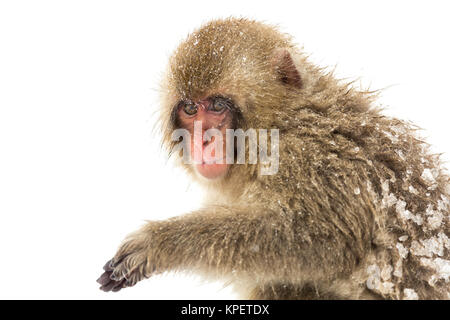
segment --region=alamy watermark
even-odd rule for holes
[[[249,129],[245,131],[241,129],[226,129],[225,138],[225,149],[224,147],[223,134],[219,129],[213,128],[207,130],[203,133],[201,121],[194,121],[194,132],[192,137],[190,131],[182,128],[174,130],[172,134],[172,141],[179,141],[181,137],[183,140],[176,144],[173,150],[175,152],[183,151],[183,156],[182,161],[186,164],[199,164],[203,163],[212,164],[255,164],[260,163],[260,175],[272,175],[278,173],[279,163],[279,129],[270,129],[270,155],[268,151],[269,148],[268,129]],[[248,141],[248,160],[246,163],[246,141]],[[193,150],[193,156],[191,153],[191,147]]]

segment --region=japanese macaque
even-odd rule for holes
[[[430,153],[427,145],[416,134],[416,127],[406,122],[382,115],[375,103],[375,94],[357,89],[312,64],[287,35],[270,26],[252,20],[231,18],[209,22],[188,36],[171,57],[162,88],[161,126],[166,147],[193,179],[205,187],[205,203],[202,209],[176,218],[150,222],[126,239],[112,260],[108,261],[99,280],[102,290],[115,291],[135,285],[138,281],[166,271],[188,271],[227,281],[245,298],[260,299],[448,299],[450,279],[449,178],[442,168],[438,156]],[[251,129],[277,129],[279,133],[278,152],[280,163],[271,175],[263,172],[264,163],[209,161],[202,153],[208,149],[211,156],[231,152],[213,141],[231,129],[241,129],[245,132]],[[184,129],[193,137],[188,149],[174,151],[177,144],[172,135],[174,129]],[[195,123],[201,124],[201,134],[215,128],[215,137],[195,141]],[[184,152],[200,161],[183,162]],[[268,144],[276,139],[266,137]],[[250,156],[246,145],[245,156]]]

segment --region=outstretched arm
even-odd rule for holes
[[[117,291],[124,287],[132,286],[142,279],[164,271],[188,269],[219,275],[235,275],[267,280],[279,278],[286,279],[298,276],[299,272],[292,272],[293,268],[304,271],[311,278],[311,272],[317,273],[318,268],[339,264],[345,257],[342,253],[347,245],[336,238],[331,247],[325,230],[311,234],[313,229],[285,213],[275,212],[260,208],[256,210],[217,206],[203,209],[190,214],[163,221],[150,222],[138,231],[130,235],[121,246],[114,258],[105,265],[105,271],[98,281],[104,291]],[[329,257],[323,257],[324,245],[340,252],[331,251]],[[319,258],[314,252],[322,252]]]

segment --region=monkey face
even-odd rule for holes
[[[223,176],[227,173],[229,165],[226,162],[226,130],[233,128],[234,119],[235,119],[234,105],[231,100],[221,96],[214,96],[195,101],[187,100],[180,101],[174,110],[174,119],[177,127],[185,129],[189,131],[191,139],[190,144],[190,156],[194,163],[195,172],[208,179],[215,179]]]
[[[303,88],[303,80],[291,54],[296,54],[287,37],[261,24],[253,23],[249,24],[242,20],[219,20],[206,25],[190,35],[179,46],[170,59],[166,75],[163,80],[161,90],[162,95],[161,122],[164,143],[168,148],[170,154],[184,155],[181,165],[196,176],[211,179],[234,176],[240,172],[233,164],[255,165],[248,160],[251,149],[247,146],[226,148],[231,139],[227,134],[227,129],[241,130],[245,133],[250,129],[279,129],[287,122],[279,120],[290,110],[288,106]],[[176,129],[184,129],[189,132],[190,148],[182,146],[183,152],[177,153],[179,145],[172,138]],[[185,157],[186,149],[190,149],[189,156],[194,163],[187,163]]]

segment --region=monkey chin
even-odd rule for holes
[[[204,163],[195,165],[196,172],[203,177],[210,180],[216,179],[220,178],[224,176],[228,170],[228,164],[221,164],[213,163],[209,164],[204,162]]]

